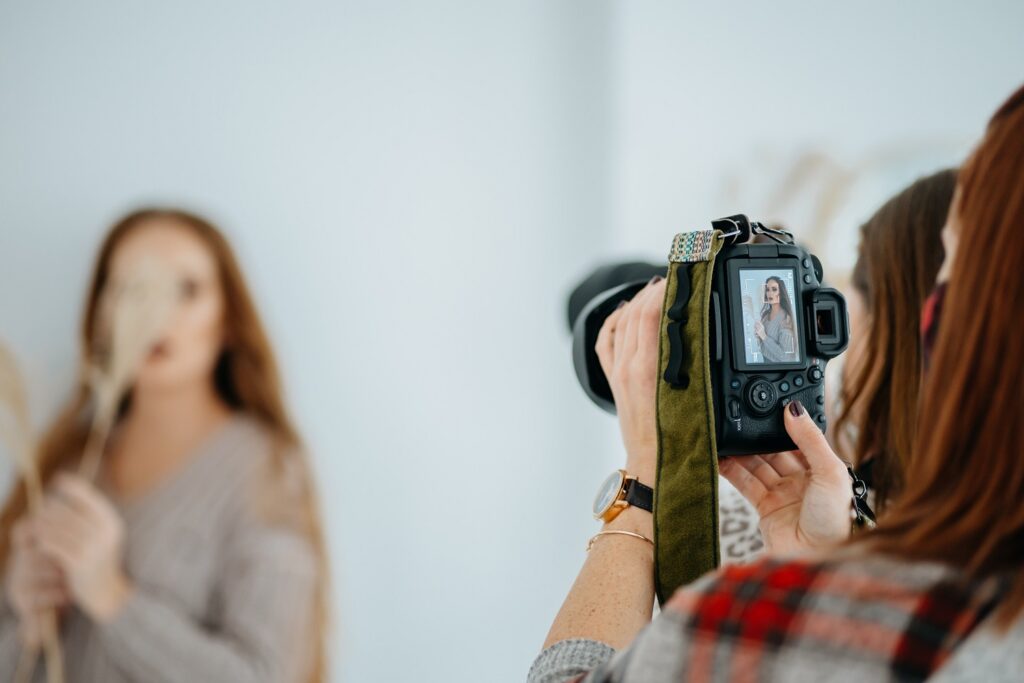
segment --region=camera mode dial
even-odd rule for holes
[[[753,412],[762,415],[769,413],[774,408],[778,398],[776,390],[773,384],[763,379],[756,379],[749,385],[746,398],[749,405]]]

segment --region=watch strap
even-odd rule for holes
[[[626,485],[624,499],[629,505],[640,508],[649,512],[653,512],[653,504],[654,492],[652,488],[645,485],[634,479],[630,479]]]

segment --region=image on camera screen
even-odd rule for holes
[[[795,311],[794,286],[794,269],[787,268],[765,269],[742,269],[738,270],[742,311],[745,360],[747,364],[788,364],[800,362],[798,319]]]

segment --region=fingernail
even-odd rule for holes
[[[616,309],[616,310],[620,309],[626,305],[627,304],[627,300],[622,300],[617,304]]]
[[[652,277],[648,284],[648,286],[652,285],[657,283],[663,279],[663,277],[659,275],[654,275],[656,276]]]
[[[802,404],[799,400],[794,400],[789,404],[788,409],[791,414],[795,417],[800,417],[806,412]]]

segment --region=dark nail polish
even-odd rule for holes
[[[800,417],[806,412],[802,404],[799,400],[794,400],[789,404],[788,409],[791,414],[795,417]]]
[[[616,309],[616,310],[620,309],[626,305],[628,303],[627,300],[622,300],[617,304]]]
[[[652,285],[657,283],[663,279],[663,277],[659,275],[654,275],[651,279],[648,284],[648,286]]]

